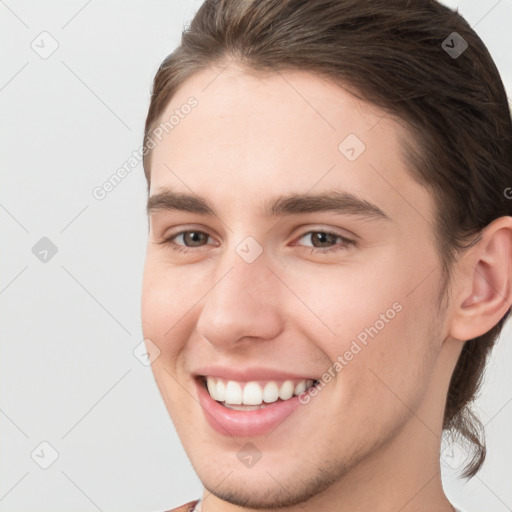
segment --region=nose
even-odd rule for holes
[[[205,338],[218,349],[227,349],[239,346],[242,340],[266,340],[274,338],[281,332],[283,325],[283,320],[276,291],[279,281],[267,266],[267,262],[263,255],[251,263],[247,263],[233,251],[233,255],[218,266],[210,289],[203,301],[203,307],[198,318],[196,327],[198,334]]]

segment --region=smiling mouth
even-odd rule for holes
[[[278,381],[274,380],[242,382],[209,376],[200,376],[199,378],[202,385],[208,392],[211,398],[221,405],[229,409],[244,411],[256,410],[264,408],[273,403],[286,401],[306,391],[319,383],[319,380],[307,379],[299,379]]]

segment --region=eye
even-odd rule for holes
[[[299,241],[309,237],[311,244],[308,246],[312,248],[311,253],[323,253],[347,250],[349,246],[354,245],[355,241],[334,232],[318,230],[305,233],[298,239]],[[181,253],[194,252],[194,248],[197,248],[207,244],[212,237],[205,232],[197,230],[184,230],[165,237],[159,244],[168,246],[174,251]],[[308,247],[307,244],[302,247]]]
[[[333,252],[341,250],[346,250],[350,245],[354,245],[355,241],[348,238],[337,233],[318,230],[320,231],[310,231],[302,235],[299,240],[309,237],[312,243],[308,246],[312,248],[311,253],[319,252],[322,253]],[[341,241],[341,245],[336,243],[336,240]]]
[[[158,244],[168,245],[173,250],[179,252],[189,252],[189,248],[192,249],[204,245],[203,242],[207,242],[210,237],[207,233],[197,230],[185,230],[178,233],[172,234],[168,236],[161,242]],[[180,239],[182,240],[183,244],[174,242]]]

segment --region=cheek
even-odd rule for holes
[[[358,345],[361,349],[350,364],[344,370],[355,388],[360,402],[369,404],[377,410],[383,411],[383,418],[387,417],[389,421],[395,416],[406,416],[418,407],[424,393],[428,387],[431,372],[434,367],[437,354],[436,347],[439,342],[439,329],[436,330],[437,314],[435,307],[436,287],[436,277],[432,277],[432,281],[423,283],[421,287],[411,293],[410,280],[405,278],[401,284],[393,290],[392,294],[382,293],[380,307],[378,303],[373,303],[372,316],[364,318],[367,323],[361,330],[359,324],[352,327],[359,332],[351,337],[349,353]]]
[[[179,351],[186,339],[183,331],[190,323],[190,318],[199,299],[204,293],[200,287],[205,285],[198,279],[196,283],[194,276],[177,268],[173,268],[163,262],[159,258],[148,256],[145,263],[142,291],[141,315],[142,319],[142,328],[144,337],[152,340],[166,356]]]
[[[309,333],[312,340],[318,340],[320,332],[324,340],[333,339],[333,348],[343,349],[346,344],[377,322],[379,331],[384,327],[379,317],[384,314],[387,320],[392,321],[398,314],[399,304],[404,300],[407,277],[395,270],[396,260],[390,254],[381,256],[378,265],[367,262],[358,261],[322,266],[289,266],[284,279],[302,303],[307,316],[314,320],[315,333]]]
[[[421,384],[418,380],[426,365],[431,359],[431,328],[436,316],[435,301],[439,276],[434,272],[418,287],[418,273],[428,274],[434,266],[423,260],[420,270],[411,268],[394,253],[380,256],[379,264],[370,264],[338,267],[330,266],[310,274],[289,269],[286,282],[294,283],[294,291],[308,307],[302,327],[306,338],[312,340],[331,362],[340,362],[331,372],[343,372],[346,385],[359,386],[364,380],[364,393],[370,393],[383,386],[378,377],[398,389],[407,387],[407,382]]]
[[[157,346],[160,351],[159,357],[150,365],[157,385],[172,421],[179,425],[179,418],[191,413],[190,394],[183,389],[181,369],[187,340],[190,333],[191,320],[194,314],[194,306],[202,295],[191,285],[190,276],[176,268],[172,268],[162,258],[149,254],[146,259],[143,278],[141,311],[143,336]]]

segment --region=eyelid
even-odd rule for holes
[[[299,236],[295,238],[295,242],[291,245],[301,247],[302,250],[309,250],[311,254],[319,254],[336,253],[348,250],[349,249],[358,245],[357,241],[342,234],[334,230],[313,228],[305,231]],[[339,238],[342,242],[337,242],[333,245],[326,248],[298,244],[297,242],[305,236],[311,236],[312,233],[321,233],[334,236],[335,238]]]
[[[312,225],[305,224],[298,227],[293,232],[301,231],[300,230],[307,227],[308,229],[299,235],[295,235],[295,239],[299,239],[312,232],[322,232],[336,235],[355,243],[359,237],[346,229],[341,232],[337,231],[341,228],[336,228],[317,225],[310,226]],[[170,238],[172,238],[190,231],[197,231],[206,234],[210,237],[215,238],[206,227],[194,225],[180,225],[178,231],[173,232],[172,227],[170,230],[166,230],[162,236],[164,242]]]
[[[211,237],[215,238],[216,236],[211,233],[212,231],[211,229],[206,227],[207,226],[181,224],[181,225],[170,228],[164,230],[160,238],[167,239],[171,237],[175,237],[181,234],[188,232],[199,232],[204,233]]]
[[[163,245],[168,244],[173,244],[186,249],[191,250],[198,249],[205,246],[200,246],[196,248],[192,247],[188,247],[184,245],[177,244],[172,240],[189,232],[195,232],[204,234],[211,238],[215,239],[215,236],[211,235],[207,230],[203,229],[199,229],[192,227],[186,227],[180,229],[177,231],[166,231],[162,236],[162,240],[156,243]]]
[[[348,230],[343,228],[323,225],[317,225],[305,224],[296,228],[293,232],[298,232],[303,233],[297,238],[301,238],[305,235],[311,232],[323,232],[333,234],[355,243],[359,238],[356,234]],[[305,231],[302,230],[305,229]]]
[[[344,241],[348,243],[349,242],[355,242],[355,241],[344,235],[335,231],[333,231],[325,229],[311,229],[302,233],[302,234],[295,238],[295,240],[299,240],[305,237],[314,233],[321,233],[329,235],[333,235],[334,237],[338,237],[342,239]]]

